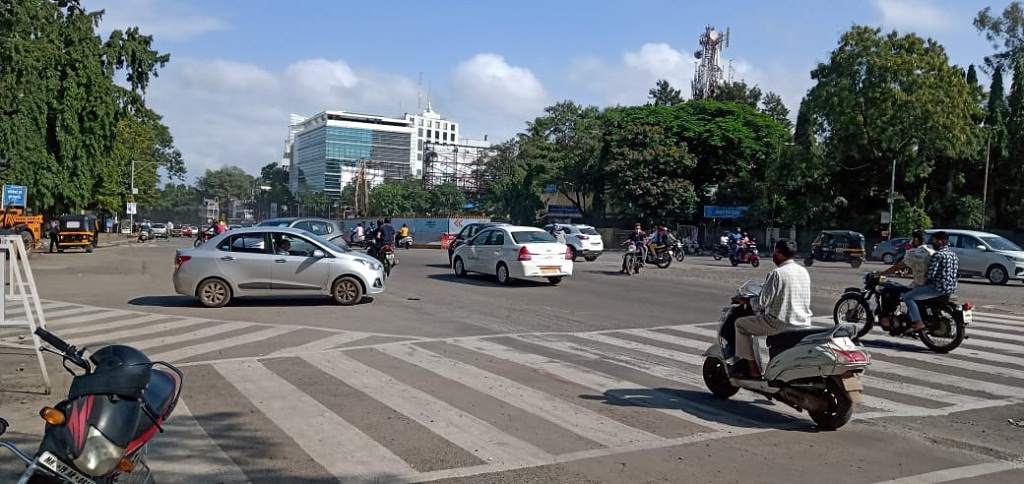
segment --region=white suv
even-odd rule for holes
[[[604,250],[603,238],[596,230],[593,226],[581,224],[548,224],[543,227],[548,232],[553,233],[556,226],[564,230],[566,243],[570,248],[572,252],[572,257],[574,261],[581,256],[587,261],[594,261]]]
[[[959,272],[961,277],[969,277],[980,276],[986,277],[991,284],[1005,284],[1011,279],[1024,280],[1024,250],[1009,240],[998,235],[986,232],[954,229],[944,230],[949,236],[949,248],[958,255]],[[926,230],[926,234],[933,234],[940,229]]]

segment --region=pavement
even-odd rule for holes
[[[738,281],[763,278],[769,268],[734,267],[700,257],[634,276],[617,275],[617,256],[577,263],[574,276],[556,287],[529,281],[502,288],[489,277],[454,278],[438,250],[403,250],[385,294],[346,309],[319,298],[240,300],[224,309],[208,310],[169,289],[173,248],[188,241],[172,240],[114,247],[91,254],[56,254],[33,261],[48,328],[78,345],[114,340],[140,348],[155,360],[171,361],[185,371],[185,391],[178,409],[150,447],[150,462],[160,481],[188,483],[229,482],[662,483],[687,482],[1024,482],[1024,428],[1012,423],[1024,419],[1024,311],[998,301],[1020,299],[1024,284],[997,287],[961,283],[980,305],[964,345],[948,355],[934,355],[913,339],[869,335],[863,342],[874,359],[865,382],[865,398],[850,424],[836,432],[821,432],[806,415],[743,391],[727,401],[713,399],[702,385],[702,351],[713,341],[718,315]],[[15,334],[0,331],[0,339],[23,347],[0,353],[0,409],[12,423],[11,438],[30,449],[42,430],[36,410],[56,397],[40,394],[40,376],[30,348]],[[842,286],[861,273],[844,266],[813,266],[815,325],[832,326],[830,312]],[[12,481],[17,465],[0,457],[0,482]],[[46,360],[58,390],[68,382],[54,359]]]

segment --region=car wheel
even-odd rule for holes
[[[464,263],[463,259],[460,257],[456,257],[453,263],[454,272],[457,277],[464,277],[467,275],[467,271],[465,270]]]
[[[88,253],[92,253],[93,251],[93,247],[91,244],[85,246],[85,251]]]
[[[344,306],[351,306],[356,304],[362,299],[363,293],[362,287],[358,281],[350,276],[340,278],[333,283],[331,295],[337,304]]]
[[[579,256],[576,248],[572,246],[569,246],[571,253],[571,257],[573,262],[576,262]]]
[[[503,263],[499,263],[496,268],[496,276],[499,284],[504,285],[508,285],[511,283],[511,279],[507,265]]]
[[[597,255],[585,255],[584,258],[587,262],[591,262],[595,261],[598,257]]]
[[[988,268],[986,275],[990,283],[998,285],[1003,285],[1007,283],[1009,278],[1007,270],[1002,265],[994,264]]]
[[[552,285],[558,285],[562,282],[563,278],[563,276],[553,276],[547,278],[551,286]]]
[[[882,255],[882,260],[885,264],[890,265],[894,264],[895,260],[895,258],[894,254],[890,253],[886,253]]]
[[[225,306],[230,300],[232,296],[230,286],[223,280],[214,278],[204,281],[197,290],[197,294],[200,304],[209,308],[219,308]]]

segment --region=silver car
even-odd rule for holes
[[[175,291],[179,294],[197,297],[202,305],[208,307],[222,307],[234,297],[277,295],[325,295],[333,297],[337,303],[345,306],[357,304],[364,295],[379,294],[385,291],[383,268],[379,261],[365,254],[341,248],[322,238],[304,230],[284,227],[251,227],[228,231],[193,249],[177,249],[173,279]]]

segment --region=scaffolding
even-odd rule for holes
[[[354,190],[354,204],[353,211],[357,217],[364,216],[369,212],[369,191],[370,185],[367,173],[367,161],[360,159],[358,169],[353,180]]]
[[[432,190],[443,184],[450,183],[454,185],[465,194],[469,203],[476,204],[482,201],[487,184],[483,176],[483,165],[492,152],[491,146],[464,144],[441,144],[424,142],[423,159],[423,185],[426,190]]]

